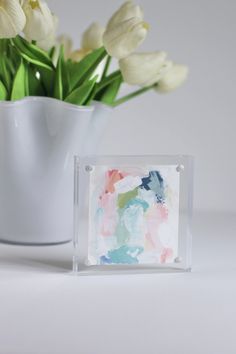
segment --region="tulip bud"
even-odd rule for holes
[[[123,59],[119,60],[119,64],[122,75],[125,82],[131,85],[149,86],[155,84],[172,64],[171,62],[166,62],[167,52],[151,52],[149,53],[135,53]]]
[[[79,62],[80,61],[87,55],[91,52],[91,50],[83,49],[84,48],[76,50],[72,52],[71,52],[68,58],[75,62]]]
[[[132,53],[144,40],[147,34],[148,29],[148,25],[143,21],[134,17],[119,23],[110,29],[108,28],[105,32],[103,36],[103,43],[109,55],[119,59],[126,57]]]
[[[188,74],[188,67],[183,65],[173,64],[173,65],[163,76],[158,83],[156,90],[161,93],[166,93],[172,91],[176,89],[184,83],[187,78]]]
[[[54,65],[56,66],[57,64],[60,53],[60,49],[62,45],[64,49],[64,57],[66,60],[69,59],[72,52],[72,48],[73,44],[72,39],[68,36],[64,34],[59,36],[58,36],[55,41],[55,48],[52,59]]]
[[[70,57],[72,50],[73,43],[71,38],[68,36],[64,34],[58,37],[56,41],[57,41],[57,45],[59,48],[62,44],[64,48],[64,53],[65,59],[68,59]]]
[[[49,36],[44,39],[40,41],[37,41],[37,46],[41,48],[46,51],[50,50],[54,45],[55,47],[56,41],[56,33],[58,25],[59,19],[58,21],[58,17],[54,14],[53,15],[53,22],[54,26],[53,30]]]
[[[129,19],[133,17],[143,20],[143,13],[141,9],[138,5],[133,4],[133,1],[127,1],[115,12],[109,21],[107,25],[107,29],[110,29],[115,26],[119,23]]]
[[[24,30],[26,37],[32,40],[40,41],[46,38],[53,32],[54,26],[53,20],[53,16],[48,6],[44,1],[38,0],[25,0],[23,5],[23,9],[25,13],[26,17],[26,24]]]
[[[13,38],[19,34],[23,29],[25,25],[26,19],[25,15],[20,5],[19,0],[1,0],[0,3],[0,38]]]
[[[99,48],[103,46],[103,35],[105,31],[105,27],[104,29],[99,23],[92,23],[88,29],[84,32],[82,38],[82,42],[81,44],[83,49],[87,49],[94,50]]]

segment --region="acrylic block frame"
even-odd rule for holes
[[[75,156],[74,161],[74,229],[73,246],[74,250],[73,259],[73,270],[75,274],[124,273],[122,272],[137,273],[187,271],[191,271],[191,252],[192,240],[191,227],[193,196],[193,157],[185,155],[153,155],[131,156],[118,156],[85,156],[83,157]],[[91,197],[93,193],[91,182],[93,171],[101,171],[105,168],[111,170],[129,169],[138,168],[153,169],[153,167],[165,170],[168,169],[177,174],[177,180],[179,184],[178,195],[178,200],[179,206],[178,210],[177,251],[173,261],[166,263],[157,262],[153,263],[131,264],[92,264],[89,261],[89,238],[95,236],[91,233],[93,220],[91,217]]]

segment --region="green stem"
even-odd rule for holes
[[[140,89],[129,94],[120,98],[113,103],[112,105],[113,107],[117,107],[117,106],[126,102],[152,89],[156,86],[156,85],[157,84],[141,88]]]
[[[101,79],[102,81],[107,75],[107,74],[111,61],[112,57],[109,55],[108,54],[105,65]]]

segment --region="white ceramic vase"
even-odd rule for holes
[[[110,108],[104,105],[96,103],[90,107],[79,107],[55,99],[43,97],[28,97],[19,101],[13,102],[0,102],[0,241],[19,244],[56,244],[71,241],[73,232],[73,155],[96,154],[99,140],[109,117]]]

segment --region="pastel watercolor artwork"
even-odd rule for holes
[[[179,195],[179,174],[176,170],[176,165],[154,165],[152,166],[117,166],[113,168],[106,166],[93,166],[93,170],[90,174],[89,213],[88,265],[118,265],[157,264],[173,263],[178,254]]]

